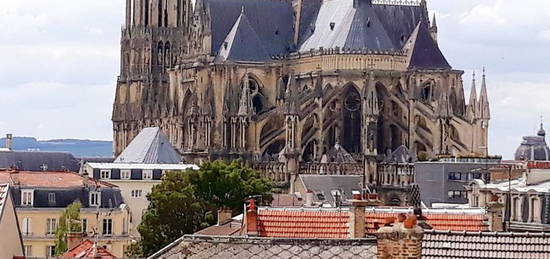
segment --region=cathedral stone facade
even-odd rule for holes
[[[451,67],[438,47],[436,18],[429,20],[426,1],[365,0],[197,0],[193,8],[190,0],[127,0],[126,24],[122,31],[121,70],[117,85],[113,116],[115,155],[119,154],[144,127],[159,126],[187,161],[242,158],[256,164],[271,164],[271,177],[288,183],[288,175],[305,170],[322,170],[314,165],[334,162],[359,164],[359,169],[344,169],[364,171],[367,181],[378,181],[376,164],[400,147],[406,147],[412,155],[430,157],[442,154],[469,155],[486,155],[489,118],[489,106],[484,75],[479,98],[474,85],[468,104],[465,99],[462,72]],[[277,169],[277,162],[285,165]],[[277,177],[279,171],[286,172]]]

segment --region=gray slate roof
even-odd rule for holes
[[[204,258],[213,259],[244,258],[317,258],[323,259],[336,258],[354,258],[377,259],[377,251],[376,242],[375,238],[353,239],[287,239],[263,238],[226,237],[222,236],[215,237],[207,236],[189,235],[180,238],[158,252],[149,257],[150,259],[157,258],[175,259],[180,258]]]
[[[523,137],[523,141],[517,149],[515,153],[515,160],[546,161],[550,160],[550,150],[545,140],[545,132],[541,125],[541,128],[536,136],[527,136]]]
[[[362,176],[336,175],[300,175],[300,180],[303,184],[307,191],[310,191],[314,193],[314,199],[319,202],[328,202],[334,205],[335,203],[335,198],[332,192],[337,189],[343,197],[343,201],[352,199],[352,191],[362,191]],[[322,193],[325,199],[326,200],[319,200],[316,194]]]
[[[270,59],[270,56],[264,48],[260,38],[252,26],[245,13],[244,8],[219,50],[217,60],[255,61],[262,61]]]
[[[182,159],[180,155],[171,144],[159,127],[152,127],[150,128],[145,128],[139,133],[119,156],[115,159],[115,163],[132,163],[155,164],[177,164],[182,162]]]
[[[547,233],[508,233],[486,232],[453,232],[426,230],[422,246],[422,258],[428,259],[445,258],[531,258],[548,258],[550,254],[550,235]]]
[[[243,8],[250,23],[250,27],[256,32],[266,52],[270,55],[284,54],[292,51],[293,27],[293,10],[290,1],[268,0],[197,0],[197,5],[209,10],[212,18],[211,29],[212,27],[212,51],[217,52],[221,48],[230,31],[240,15]],[[241,38],[243,41],[247,38]],[[217,56],[218,53],[212,53]]]
[[[51,171],[60,171],[67,170],[75,172],[78,172],[80,168],[79,162],[71,153],[57,152],[21,151],[0,151],[0,168],[5,168],[16,167],[20,170],[29,171],[42,171],[46,170]]]

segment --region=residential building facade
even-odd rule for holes
[[[550,231],[550,162],[533,161],[527,162],[525,176],[516,179],[506,180],[491,183],[487,183],[479,179],[471,182],[468,186],[468,198],[470,206],[475,207],[487,207],[489,203],[496,201],[500,202],[505,205],[501,208],[505,223],[508,231],[516,231],[520,232],[527,231]]]
[[[182,158],[172,146],[160,128],[146,128],[139,133],[133,140],[127,148],[111,163],[85,163],[80,172],[88,174],[94,179],[110,183],[116,185],[120,190],[122,197],[131,210],[131,222],[134,227],[130,234],[132,237],[139,238],[139,234],[136,230],[149,204],[146,196],[150,193],[155,185],[160,183],[163,175],[169,171],[185,171],[189,169],[200,169],[195,165],[182,163]]]
[[[426,206],[430,207],[435,203],[468,204],[468,199],[466,186],[474,179],[481,179],[485,181],[490,181],[490,169],[501,163],[501,159],[497,157],[493,158],[487,157],[448,157],[442,158],[435,161],[422,161],[415,163],[416,171],[416,182],[420,189],[420,196],[422,201]]]
[[[0,259],[10,259],[24,256],[25,254],[24,247],[15,207],[11,190],[10,184],[6,183],[2,183],[0,186],[0,242],[1,248]]]
[[[130,231],[131,227],[130,220],[130,211],[123,199],[119,189],[114,185],[99,181],[94,181],[75,173],[69,172],[37,172],[4,170],[0,172],[0,183],[8,183],[13,186],[12,193],[15,203],[19,225],[22,234],[26,256],[35,257],[53,257],[55,252],[55,235],[59,222],[60,217],[66,207],[76,201],[81,203],[80,217],[83,235],[92,238],[98,237],[100,245],[108,247],[117,257],[122,257],[126,247],[131,244]]]

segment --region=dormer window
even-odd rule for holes
[[[143,170],[142,175],[143,173],[142,177],[143,175],[143,180],[152,180],[153,178],[153,171],[151,170]]]
[[[100,178],[103,179],[110,179],[111,177],[111,170],[101,170],[100,173]]]
[[[34,191],[32,190],[22,190],[21,193],[21,206],[33,206],[33,195]]]
[[[55,193],[49,193],[48,196],[48,204],[53,206],[53,205],[57,204],[56,203]]]
[[[121,170],[121,179],[130,179],[131,177],[131,170]]]
[[[89,194],[89,206],[92,206],[99,207],[101,203],[101,195],[100,191],[91,191]]]

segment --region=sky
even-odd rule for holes
[[[32,136],[41,139],[72,138],[112,140],[111,112],[119,66],[120,31],[124,21],[124,0],[95,0],[91,1],[73,0],[0,0],[0,102],[3,107],[0,111],[0,136],[10,133],[20,136]],[[490,124],[490,153],[503,155],[507,159],[511,159],[523,136],[535,134],[542,118],[550,130],[550,13],[550,1],[536,0],[428,0],[429,13],[436,14],[439,31],[439,45],[451,65],[456,69],[465,70],[464,81],[467,97],[470,89],[471,75],[474,69],[480,77],[482,68],[486,67],[487,79],[492,116]]]

